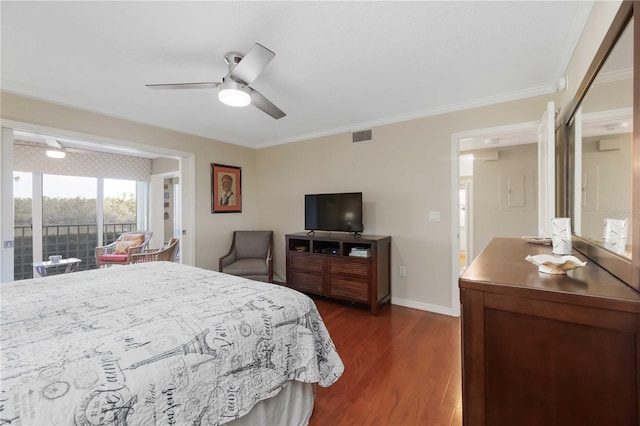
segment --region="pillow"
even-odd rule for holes
[[[128,251],[129,247],[141,245],[135,241],[116,241],[115,246],[115,250],[112,254],[128,254]]]
[[[130,241],[135,242],[135,246],[143,244],[145,238],[144,234],[139,234],[135,233],[137,234],[126,234],[121,241]]]

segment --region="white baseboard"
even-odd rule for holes
[[[392,297],[390,302],[395,305],[416,309],[450,316],[457,317],[459,316],[459,313],[454,310],[453,308],[430,304]]]

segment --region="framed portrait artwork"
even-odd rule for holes
[[[241,212],[242,208],[241,168],[237,167],[211,163],[211,170],[212,198],[212,213],[218,213]]]

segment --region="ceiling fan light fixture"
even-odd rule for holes
[[[58,150],[46,150],[46,153],[47,157],[58,159],[66,158],[65,157],[66,153],[64,151]]]
[[[237,107],[243,107],[249,105],[251,101],[251,97],[249,89],[245,86],[232,80],[224,78],[218,93],[219,100],[226,105]]]

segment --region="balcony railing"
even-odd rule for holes
[[[97,225],[44,225],[42,246],[43,250],[43,260],[47,260],[50,255],[61,255],[66,258],[74,257],[82,260],[78,269],[81,270],[96,269],[94,250],[97,245]],[[14,281],[33,277],[33,234],[31,226],[14,226]],[[112,243],[121,233],[136,230],[136,223],[110,223],[103,226],[103,237],[106,245]],[[63,272],[64,268],[52,268],[47,271],[48,276]]]

